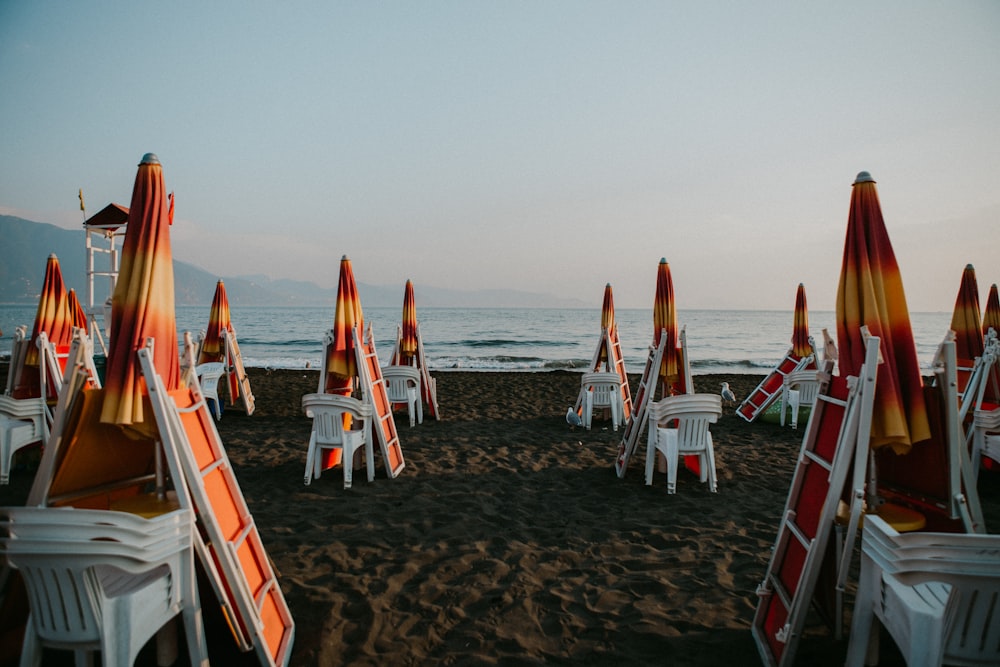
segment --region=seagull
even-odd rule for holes
[[[722,382],[721,385],[721,395],[724,401],[728,403],[736,403],[736,398],[734,394],[730,388],[728,382]]]
[[[566,420],[570,427],[574,428],[579,426],[582,427],[583,423],[580,417],[571,406],[568,409],[566,415]]]

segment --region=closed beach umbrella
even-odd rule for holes
[[[72,317],[73,327],[88,330],[89,327],[87,315],[77,297],[74,289],[70,289],[68,293],[68,304]]]
[[[1000,337],[1000,299],[997,284],[993,284],[990,289],[982,322],[982,329],[984,340],[991,327],[994,331]],[[995,404],[1000,403],[1000,365],[994,364],[990,372],[990,379],[987,385],[986,400]]]
[[[9,369],[16,374],[17,381],[13,393],[16,398],[35,398],[41,396],[41,388],[39,372],[39,350],[37,343],[40,333],[44,332],[51,343],[57,348],[70,346],[72,338],[73,320],[59,262],[55,254],[51,254],[47,260],[44,278],[29,345],[26,352],[23,369]]]
[[[883,361],[878,366],[870,445],[874,448],[888,446],[898,453],[908,453],[912,444],[930,438],[930,431],[919,366],[901,277],[881,211],[875,182],[867,172],[860,172],[853,186],[843,260],[836,301],[836,318],[838,337],[840,374],[857,376],[864,361],[865,349],[860,327],[866,324],[871,334],[880,338]]]
[[[994,283],[991,287],[988,296],[982,323],[982,331],[984,338],[988,333],[989,329],[993,328],[997,335],[1000,336],[1000,295],[998,295],[998,286]]]
[[[325,389],[326,393],[334,393],[339,394],[350,393],[353,379],[358,375],[358,370],[355,355],[352,329],[356,326],[360,335],[363,335],[363,314],[351,263],[345,254],[341,259],[333,332],[333,341],[326,360],[327,381]]]
[[[417,353],[418,343],[417,321],[414,291],[412,280],[407,280],[405,285],[401,326],[400,364],[409,366]]]
[[[222,339],[222,331],[232,332],[230,309],[224,283],[221,279],[217,283],[210,310],[208,324],[197,364],[221,362],[225,361],[225,351]]]
[[[612,285],[607,283],[604,291],[601,315],[601,327],[609,333],[610,340],[614,340],[615,318],[615,314],[613,300]],[[601,344],[598,359],[598,365],[604,364],[608,362],[608,353],[607,346]]]
[[[974,267],[970,263],[964,269],[950,327],[955,334],[956,350],[957,359],[961,360],[959,366],[971,367],[975,358],[982,356],[984,350],[978,286]]]
[[[230,336],[234,335],[229,304],[224,282],[220,279],[217,284],[210,310],[209,320],[199,357],[198,364],[218,362],[223,362],[232,367],[233,361],[229,356],[222,339],[222,332],[225,331]],[[234,369],[227,374],[228,380],[230,403],[235,404],[239,389],[239,380]]]
[[[800,283],[797,290],[793,322],[792,349],[792,355],[800,359],[808,356],[813,353],[813,349],[809,339],[809,335],[808,312],[804,284]]]
[[[145,391],[137,356],[137,351],[145,346],[147,338],[155,338],[153,362],[168,391],[180,386],[179,354],[176,330],[173,267],[167,215],[167,204],[161,165],[155,154],[147,153],[138,166],[121,255],[120,271],[112,299],[112,313],[104,390],[105,394],[101,417],[103,423],[129,425],[145,422],[141,398]]]
[[[657,273],[653,313],[654,338],[653,345],[658,345],[665,329],[666,339],[662,363],[659,374],[662,382],[664,396],[684,392],[685,388],[681,387],[682,376],[678,351],[679,335],[672,280],[669,265],[665,258],[661,258]]]

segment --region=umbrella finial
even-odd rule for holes
[[[160,164],[158,157],[153,153],[146,153],[142,158],[140,165],[147,164]]]
[[[974,270],[974,268],[973,264],[969,263],[966,267],[966,270],[970,270],[970,271]]]
[[[861,183],[869,182],[874,183],[876,182],[869,172],[865,171],[859,172],[853,185]]]
[[[668,261],[664,258],[666,257],[661,257],[660,262],[660,264],[666,264],[667,262]]]

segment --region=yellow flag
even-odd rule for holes
[[[81,188],[78,195],[79,197],[80,205],[80,209],[81,211],[85,211],[84,199],[83,196],[82,192],[82,188]]]

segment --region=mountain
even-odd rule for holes
[[[0,304],[32,305],[38,302],[48,256],[53,253],[57,255],[67,289],[75,289],[82,303],[86,301],[86,235],[83,229],[69,230],[12,216],[0,215],[0,237],[4,242],[0,249]],[[231,305],[289,306],[332,306],[336,299],[336,286],[326,288],[310,282],[271,278],[261,275],[222,277]],[[421,307],[552,308],[588,307],[592,305],[579,300],[561,298],[546,294],[511,290],[489,290],[467,291],[421,285],[419,289]],[[177,305],[207,305],[211,303],[219,275],[174,258],[175,300]],[[357,283],[362,303],[368,307],[396,307],[402,304],[403,285],[386,286]],[[108,295],[108,283],[98,276],[95,280],[95,301],[103,300]]]

